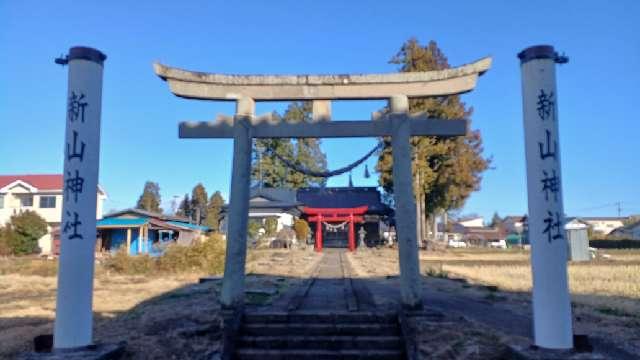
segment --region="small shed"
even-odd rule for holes
[[[575,219],[566,224],[565,227],[566,235],[569,248],[569,260],[574,261],[587,261],[591,260],[591,255],[589,249],[588,229],[588,225],[581,222]]]

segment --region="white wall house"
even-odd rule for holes
[[[472,218],[462,219],[457,222],[459,224],[465,227],[484,227],[484,221],[483,217],[474,217]]]
[[[624,226],[624,221],[628,218],[622,217],[579,217],[582,221],[589,225],[594,233],[599,233],[604,235],[608,235],[615,229]]]
[[[638,221],[616,229],[610,235],[618,236],[626,239],[635,240],[640,240],[640,221]]]
[[[0,227],[9,221],[11,216],[26,210],[34,211],[44,218],[49,226],[49,233],[38,241],[43,253],[49,253],[51,249],[51,229],[60,225],[62,212],[63,195],[64,191],[62,174],[49,174],[45,175],[0,175]],[[97,219],[102,218],[103,201],[107,198],[105,191],[98,187],[97,192]]]
[[[296,194],[295,190],[282,188],[251,188],[249,207],[249,218],[265,223],[266,219],[273,218],[277,220],[277,225],[276,232],[286,228],[291,228],[296,220],[300,215],[299,204],[296,199]],[[226,213],[228,209],[228,204],[223,209],[223,214],[224,218],[221,224],[223,231],[226,231],[227,222]]]

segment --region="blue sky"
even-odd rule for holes
[[[233,104],[179,99],[169,93],[166,85],[152,73],[153,61],[187,69],[226,73],[364,73],[397,71],[388,61],[407,38],[415,36],[422,42],[436,40],[454,67],[490,54],[494,59],[493,68],[481,78],[475,91],[462,98],[475,109],[471,126],[482,131],[486,155],[493,156],[495,169],[485,172],[481,190],[471,196],[462,213],[499,214],[521,214],[527,211],[519,62],[515,55],[528,45],[551,44],[571,58],[558,72],[559,111],[565,206],[568,215],[616,215],[613,203],[622,200],[623,214],[640,213],[639,121],[636,111],[640,78],[640,2],[634,1],[455,1],[441,2],[287,1],[195,1],[24,1],[0,1],[0,174],[61,172],[65,114],[67,70],[53,63],[53,59],[77,44],[95,47],[108,55],[104,76],[100,182],[110,195],[104,210],[133,206],[146,180],[158,181],[166,208],[173,195],[181,196],[201,181],[210,193],[217,189],[228,195],[232,144],[230,140],[179,140],[176,125],[183,120],[210,120],[218,113],[233,113]],[[376,143],[373,139],[324,140],[330,169],[352,162]],[[383,102],[334,102],[333,111],[335,119],[367,119]],[[355,185],[376,185],[376,176],[364,180],[362,167],[353,173]],[[258,104],[258,113],[282,108],[284,104]],[[332,179],[328,184],[342,187],[348,183],[346,175]],[[372,169],[376,159],[367,162]]]

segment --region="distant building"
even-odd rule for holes
[[[482,218],[472,218],[463,220],[449,224],[448,228],[446,241],[464,241],[467,245],[476,246],[486,246],[491,242],[502,240],[506,238],[505,231],[501,228],[485,227],[482,222]],[[438,230],[440,234],[445,233],[445,229],[442,223],[438,223]]]
[[[51,227],[60,225],[62,213],[63,191],[63,174],[50,174],[48,175],[0,175],[0,224],[4,225],[9,220],[11,216],[25,210],[32,210],[39,214]],[[97,206],[96,210],[98,219],[102,217],[103,202],[107,198],[106,194],[102,188],[98,185],[97,194]]]
[[[487,246],[491,242],[505,240],[506,234],[502,230],[498,228],[482,227],[465,227],[463,235],[463,240],[470,245],[475,246]]]
[[[610,234],[614,229],[624,226],[624,222],[628,219],[625,217],[577,217],[582,221],[589,225],[592,231],[599,234],[606,235]]]
[[[167,215],[150,212],[139,209],[127,209],[105,215],[97,224],[98,236],[96,251],[114,252],[122,248],[126,249],[127,254],[131,255],[146,254],[156,255],[161,254],[166,246],[173,243],[188,245],[199,240],[210,231],[209,227],[191,224],[188,218]]]
[[[484,227],[484,221],[483,217],[473,217],[461,219],[457,221],[457,223],[465,227],[474,227],[478,228],[480,227]]]
[[[640,221],[639,221],[620,227],[612,231],[610,235],[632,240],[640,240]]]
[[[49,254],[56,251],[52,234],[54,229],[58,228],[61,222],[64,188],[62,174],[47,174],[45,175],[0,175],[0,227],[9,221],[11,216],[26,210],[34,211],[42,217],[48,224],[48,233],[39,239],[38,244],[42,254]],[[101,219],[104,200],[108,197],[104,191],[99,185],[96,194],[97,198],[96,215],[97,219]]]
[[[286,227],[292,227],[294,222],[295,218],[299,217],[301,213],[299,209],[300,204],[296,198],[296,190],[284,188],[255,188],[250,191],[249,218],[257,220],[263,223],[268,218],[275,218],[277,222],[276,232]]]
[[[526,215],[518,215],[514,216],[507,216],[503,219],[502,226],[506,233],[511,234],[521,234],[524,232],[527,219]]]

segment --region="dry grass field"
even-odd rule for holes
[[[192,358],[194,354],[200,355],[215,350],[215,339],[192,335],[200,328],[217,324],[218,309],[217,296],[220,289],[220,281],[214,281],[198,284],[200,276],[212,275],[201,271],[137,275],[124,275],[116,273],[102,265],[97,265],[94,286],[94,337],[96,341],[109,342],[128,341],[127,358],[146,359],[171,358]],[[31,350],[33,336],[52,333],[56,298],[56,262],[31,258],[13,259],[0,259],[0,359],[9,359],[21,352]],[[308,273],[318,257],[312,251],[257,250],[248,252],[247,261],[247,290],[273,288],[280,292],[293,285]],[[263,303],[271,299],[260,298],[255,300]]]
[[[570,262],[568,268],[570,290],[575,303],[592,306],[603,311],[617,312],[640,317],[640,251],[622,250],[602,251],[597,259],[587,262]],[[426,254],[420,257],[426,264],[452,276],[462,277],[476,283],[498,286],[499,290],[517,292],[530,292],[532,285],[531,270],[528,251],[510,251],[457,250],[439,254]],[[603,254],[609,255],[603,259]]]
[[[218,323],[217,295],[220,289],[219,280],[197,285],[197,278],[212,273],[197,269],[173,273],[152,267],[144,259],[135,264],[115,263],[123,272],[114,271],[114,266],[103,263],[96,266],[94,300],[95,340],[112,342],[127,340],[128,358],[187,358],[214,350],[217,340],[198,335],[198,329]],[[610,255],[588,263],[569,263],[570,285],[577,316],[582,319],[579,325],[590,333],[607,331],[614,338],[630,343],[638,338],[631,329],[640,327],[640,251],[612,251],[602,252]],[[441,252],[420,252],[422,274],[433,275],[425,279],[425,286],[439,287],[447,292],[464,294],[482,301],[497,301],[518,311],[529,313],[528,303],[531,280],[528,253],[523,251],[466,249]],[[30,350],[34,335],[51,333],[55,310],[56,262],[22,257],[18,259],[0,259],[0,358],[11,358],[20,352]],[[276,289],[278,295],[307,276],[319,256],[310,250],[252,250],[247,257],[248,289]],[[350,253],[357,276],[382,279],[398,274],[397,249],[379,249]],[[487,294],[482,285],[497,285],[498,292]],[[467,284],[445,279],[463,277]],[[190,269],[191,263],[183,263],[183,269]],[[263,303],[271,299],[260,298],[254,300]],[[186,260],[180,255],[176,261],[182,263]],[[145,275],[131,275],[139,270]]]
[[[599,258],[593,261],[581,263],[569,263],[568,270],[573,309],[573,326],[575,334],[586,334],[591,337],[603,339],[632,354],[640,354],[640,251],[599,250]],[[498,319],[503,312],[525,317],[531,317],[531,272],[528,252],[516,250],[457,249],[438,252],[420,252],[423,285],[433,295],[437,293],[440,298],[447,298],[454,302],[464,299],[468,302],[490,304],[490,313]],[[375,278],[396,277],[399,273],[397,249],[377,249],[350,254],[356,276],[364,278]],[[469,318],[484,318],[468,308],[459,309],[462,315]],[[511,343],[516,337],[504,332],[502,340]],[[502,329],[501,321],[509,321],[503,318],[493,325],[493,329]]]

